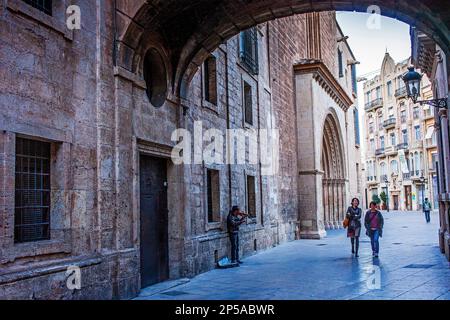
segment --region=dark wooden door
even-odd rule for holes
[[[167,198],[167,176],[166,160],[142,155],[140,157],[140,224],[141,286],[142,288],[168,279],[169,272],[168,263],[168,221]]]
[[[398,210],[398,203],[399,205],[398,200],[398,195],[394,195],[393,197],[394,203],[394,210]]]

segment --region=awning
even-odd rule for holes
[[[428,127],[425,137],[425,139],[431,139],[434,132],[434,126],[429,126],[431,127]]]

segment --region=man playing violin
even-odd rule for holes
[[[239,226],[246,221],[248,215],[245,213],[240,211],[240,208],[237,206],[233,206],[227,217],[227,224],[231,245],[231,257],[232,263],[243,263],[239,259]]]

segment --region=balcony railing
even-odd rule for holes
[[[367,184],[371,185],[378,184],[378,181],[376,176],[368,176],[367,179]]]
[[[397,154],[397,150],[395,146],[387,146],[389,147],[385,147],[385,154],[388,155],[393,155]]]
[[[374,108],[381,107],[383,104],[383,100],[382,98],[378,98],[374,100],[365,104],[365,110],[368,111]]]
[[[409,173],[403,173],[403,180],[410,180],[411,176],[411,174]]]
[[[388,176],[385,174],[383,175],[381,175],[380,178],[382,183],[385,183],[383,182],[387,181]]]
[[[380,148],[375,150],[375,155],[377,156],[384,155],[385,151],[385,148]]]
[[[410,172],[412,172],[412,177],[415,181],[416,180],[420,179],[421,176],[422,178],[424,174],[424,170],[415,170]]]
[[[401,149],[405,150],[408,149],[408,144],[407,142],[405,143],[401,143],[397,145],[396,149],[399,150],[403,150]]]
[[[396,118],[391,118],[389,119],[388,119],[383,122],[383,126],[386,128],[388,128],[395,127],[396,123]]]
[[[403,87],[398,89],[395,91],[395,97],[399,98],[404,97],[405,97],[407,93],[406,88],[407,87]]]

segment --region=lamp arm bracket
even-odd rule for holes
[[[440,98],[442,99],[437,99],[425,100],[417,101],[420,105],[424,105],[425,104],[438,108],[443,108],[448,109],[447,98]]]

